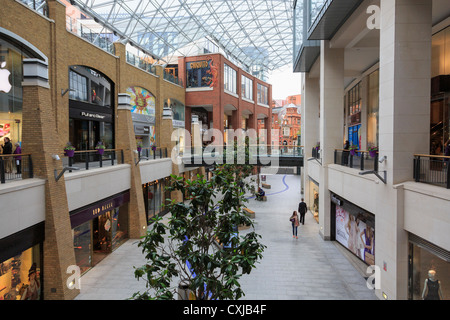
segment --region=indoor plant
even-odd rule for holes
[[[73,157],[74,155],[75,147],[73,147],[73,145],[69,142],[67,142],[66,146],[64,148],[64,152],[65,156],[69,157]]]
[[[95,149],[97,150],[98,154],[102,155],[104,153],[105,145],[100,141],[99,141],[96,146]]]
[[[376,146],[371,145],[371,147],[370,145],[368,149],[369,153],[369,154],[372,158],[375,157],[378,151],[378,147]]]
[[[358,150],[358,146],[353,144],[351,144],[350,148],[349,146],[350,153],[353,157],[355,155],[357,150]]]

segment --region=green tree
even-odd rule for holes
[[[146,280],[146,291],[134,293],[132,299],[178,299],[177,292],[179,280],[187,281],[190,292],[198,299],[238,299],[244,295],[239,282],[241,276],[250,273],[262,256],[265,246],[258,241],[260,237],[254,230],[253,221],[243,212],[246,191],[253,190],[254,186],[247,182],[253,166],[224,164],[216,167],[210,180],[206,180],[200,175],[196,180],[184,181],[182,177],[172,176],[173,181],[168,191],[181,191],[189,199],[187,203],[172,201],[166,205],[171,214],[168,223],[164,224],[160,217],[154,219],[150,229],[139,244],[148,262],[143,266],[134,270],[136,278]],[[238,227],[244,225],[251,228],[244,236],[238,235]]]

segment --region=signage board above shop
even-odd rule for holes
[[[123,204],[129,202],[130,197],[129,190],[127,192],[120,194],[114,196],[100,201],[87,206],[83,208],[72,211],[70,214],[71,225],[72,229],[105,213],[109,211],[119,207]]]
[[[86,110],[72,107],[70,108],[69,109],[69,114],[70,118],[86,120],[90,120],[104,122],[112,122],[112,113],[109,113],[99,112],[95,110]]]

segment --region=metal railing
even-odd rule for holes
[[[124,163],[124,157],[122,149],[105,149],[102,155],[96,150],[75,151],[73,157],[64,157],[63,163],[66,162],[71,167],[76,167],[87,170],[91,169],[100,168],[106,166],[112,166]]]
[[[371,155],[369,151],[358,150],[353,153],[351,151],[342,149],[335,149],[334,156],[334,164],[345,166],[361,170],[369,170],[378,171],[378,153]]]
[[[128,63],[133,65],[143,70],[153,74],[156,75],[156,67],[154,66],[149,62],[145,60],[145,58],[137,56],[131,52],[127,51],[126,54],[126,59]]]
[[[450,172],[449,168],[450,164],[450,157],[448,156],[429,155],[423,154],[414,154],[414,170],[413,175],[416,182],[426,183],[450,189]]]
[[[94,45],[112,54],[115,54],[115,50],[112,39],[113,37],[113,32],[104,28],[99,32],[93,30],[83,24],[79,19],[68,16],[66,16],[66,30],[71,32],[84,39]]]
[[[148,148],[143,148],[140,150],[138,150],[138,155],[140,160],[163,159],[168,157],[168,155],[167,148],[158,148],[154,149],[150,147]]]
[[[174,76],[173,74],[166,72],[166,70],[164,70],[164,79],[178,85],[183,86],[183,81],[179,78]]]
[[[33,166],[32,161],[31,154],[13,154],[9,155],[0,155],[0,181],[3,185],[7,181],[11,181],[22,180],[28,178],[33,178]]]

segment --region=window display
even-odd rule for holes
[[[437,246],[425,244],[423,240],[418,241],[410,242],[410,253],[409,296],[410,300],[450,300],[450,271],[449,252],[439,248],[436,253],[432,251]]]
[[[0,300],[39,300],[41,297],[42,286],[40,270],[41,262],[41,258],[40,245],[37,245],[1,263],[0,264]]]
[[[186,88],[205,87],[209,87],[211,83],[212,79],[211,66],[212,60],[204,61],[186,62]]]
[[[307,202],[307,204],[316,221],[319,222],[319,187],[317,183],[310,179],[309,188],[310,188],[309,197],[309,202]]]

